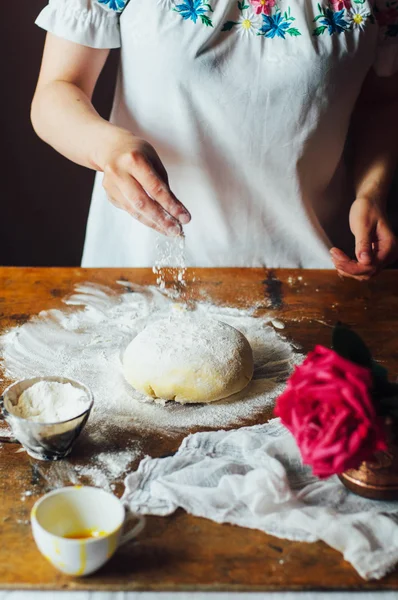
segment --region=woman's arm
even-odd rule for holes
[[[397,242],[386,215],[386,200],[398,163],[398,131],[397,125],[398,103],[398,75],[384,78],[377,76],[372,69],[362,89],[353,117],[352,126],[354,153],[354,178],[356,197],[350,212],[350,227],[355,239],[356,260],[350,260],[340,249],[334,248],[330,252],[335,265],[340,274],[361,279],[367,279],[396,258]]]
[[[154,148],[144,141],[134,136],[130,131],[114,126],[100,116],[91,103],[92,94],[109,52],[79,45],[47,34],[40,75],[32,104],[31,117],[35,131],[41,138],[66,157],[81,165],[104,172],[103,184],[111,202],[148,226],[168,235],[177,235],[181,233],[181,224],[189,222],[191,216],[170,190],[166,171]]]

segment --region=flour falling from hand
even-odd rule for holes
[[[185,237],[182,235],[174,237],[167,237],[163,235],[158,235],[156,239],[156,249],[157,257],[152,271],[157,275],[157,284],[160,290],[175,299],[186,300],[187,293],[185,247]],[[168,279],[170,281],[168,288]]]

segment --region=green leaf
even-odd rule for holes
[[[301,36],[301,34],[299,30],[295,28],[289,28],[287,31],[288,34],[295,37],[300,36]]]
[[[212,21],[211,20],[208,16],[204,15],[200,15],[200,18],[203,24],[209,27],[213,27]]]
[[[382,398],[378,400],[377,407],[377,411],[380,416],[389,416],[398,417],[398,395],[397,395],[386,398]]]
[[[372,362],[371,367],[372,373],[375,379],[378,379],[382,381],[388,381],[388,373],[387,369],[372,359]]]
[[[313,36],[319,36],[323,34],[327,28],[326,26],[320,26],[316,28],[313,33]]]
[[[368,368],[372,369],[372,357],[368,348],[359,335],[339,322],[334,328],[332,340],[332,347],[339,355],[355,363]]]
[[[213,12],[214,12],[210,4],[206,3],[204,3],[203,6],[206,7],[208,11]]]
[[[229,21],[225,23],[222,28],[222,31],[230,31],[235,26],[239,24],[237,22]]]
[[[244,1],[242,2],[238,0],[238,7],[241,12],[243,9]]]

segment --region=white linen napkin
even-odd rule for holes
[[[276,418],[269,423],[227,431],[206,432],[190,435],[184,439],[177,453],[173,456],[160,459],[144,458],[136,471],[127,476],[125,483],[126,488],[122,500],[135,513],[167,516],[180,507],[194,515],[207,518],[220,523],[228,523],[260,530],[281,538],[306,542],[322,540],[342,553],[364,579],[380,579],[398,562],[398,502],[385,502],[368,500],[350,493],[335,476],[323,481],[315,478],[308,467],[303,466],[298,448],[292,435]]]

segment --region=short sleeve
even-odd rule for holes
[[[35,22],[38,26],[57,36],[79,44],[95,48],[120,48],[120,37],[119,18],[128,0],[49,0],[48,4],[41,12]]]
[[[374,65],[375,70],[378,75],[386,77],[393,75],[398,72],[398,0],[375,0],[373,9],[376,20],[379,26],[379,38],[376,57]]]

